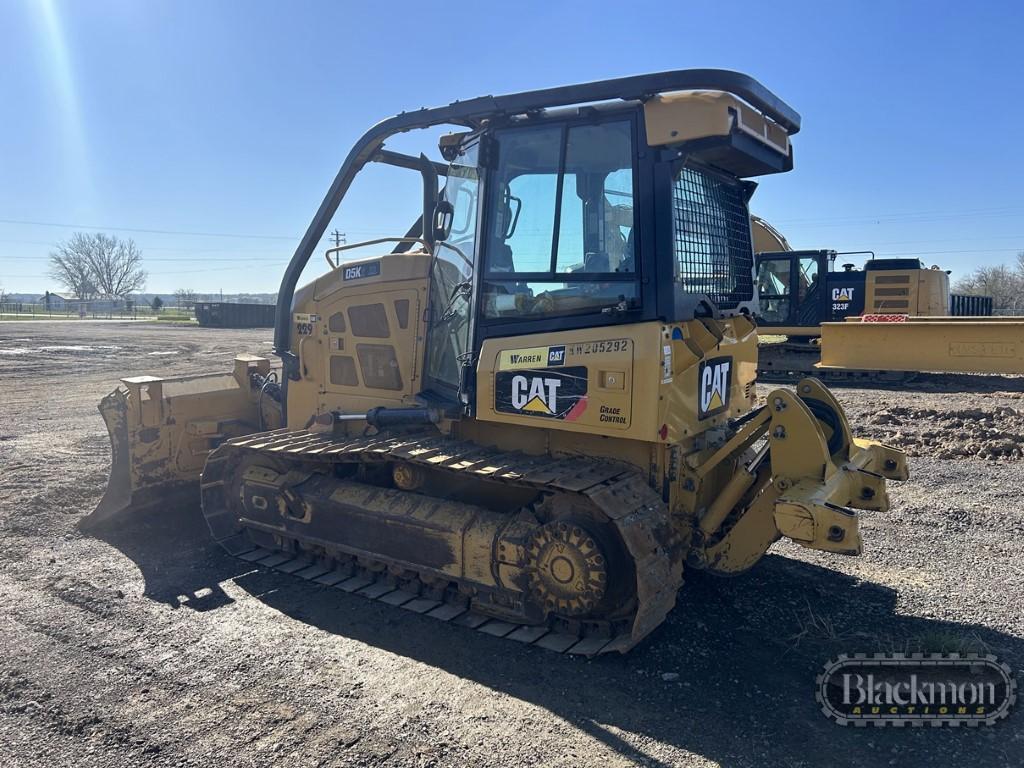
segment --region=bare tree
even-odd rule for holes
[[[1006,265],[977,268],[970,274],[956,281],[953,287],[954,292],[972,295],[992,296],[994,310],[1015,313],[1024,307],[1024,252],[1018,254],[1016,269]]]
[[[97,292],[88,260],[85,254],[73,247],[76,236],[68,243],[60,244],[55,251],[50,253],[50,276],[74,294],[78,299],[92,299]]]
[[[190,289],[179,289],[174,292],[178,308],[180,308],[194,304],[196,300],[196,292]]]
[[[78,233],[71,239],[71,244],[85,256],[97,289],[103,294],[109,296],[124,297],[131,293],[137,292],[144,288],[147,274],[141,268],[142,254],[132,239],[123,240],[100,232],[93,235],[85,235]]]

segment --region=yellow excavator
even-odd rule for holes
[[[231,372],[179,378],[129,377],[99,405],[112,439],[111,484],[90,523],[164,499],[172,487],[200,485],[203,512],[213,537],[233,556],[341,590],[543,649],[589,655],[630,649],[660,624],[675,603],[685,566],[722,575],[746,571],[783,535],[808,548],[855,556],[862,548],[858,509],[887,510],[886,480],[909,476],[903,452],[853,436],[842,407],[813,377],[757,400],[754,256],[748,206],[756,176],[791,170],[799,114],[754,79],[728,70],[681,70],[465,101],[403,113],[371,128],[352,148],[285,272],[278,296],[274,348],[280,366],[263,357],[238,356]],[[297,282],[359,171],[372,162],[406,168],[423,209],[412,229],[393,238],[325,248],[325,273],[300,289]],[[384,146],[395,133],[452,125],[438,143],[439,159],[400,153]],[[352,259],[350,251],[370,247],[376,255]]]
[[[812,373],[830,380],[868,379],[886,381],[902,381],[920,372],[1024,374],[1024,317],[993,316],[993,297],[951,293],[948,272],[912,258],[876,258],[872,251],[838,253],[833,250],[793,250],[784,236],[764,220],[754,216],[752,222],[759,304],[756,316],[762,335],[786,337],[783,341],[762,338],[758,369],[761,380],[789,380]],[[835,270],[838,257],[869,257],[860,270],[850,262]]]

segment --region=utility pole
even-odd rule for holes
[[[346,234],[338,231],[340,230],[335,229],[330,235],[334,240],[335,247],[339,247],[341,245],[346,244]]]

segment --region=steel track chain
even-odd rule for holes
[[[586,655],[629,650],[660,624],[675,604],[676,594],[682,583],[682,558],[665,503],[635,471],[626,465],[580,457],[555,458],[505,451],[434,435],[414,435],[341,438],[305,431],[280,430],[229,440],[209,455],[201,480],[204,514],[214,539],[229,553],[244,560],[436,618],[554,651]],[[384,562],[365,567],[354,562],[316,561],[307,555],[257,548],[239,528],[237,518],[229,511],[225,490],[230,459],[241,450],[304,463],[376,463],[399,460],[450,473],[468,473],[483,480],[553,492],[585,495],[613,523],[635,564],[637,608],[626,631],[615,634],[587,634],[597,622],[554,620],[548,626],[528,625],[490,617],[474,611],[466,597],[451,589],[439,592],[425,581],[410,582],[390,574]]]

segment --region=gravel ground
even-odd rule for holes
[[[122,375],[226,370],[235,351],[269,351],[270,332],[70,322],[0,324],[0,628],[6,644],[0,660],[0,758],[8,766],[463,766],[507,766],[1024,765],[1024,717],[1017,711],[996,727],[975,729],[858,729],[837,727],[819,712],[813,696],[814,678],[827,659],[843,652],[890,650],[989,650],[1024,672],[1024,516],[1020,504],[1024,479],[1024,380],[929,376],[895,389],[838,389],[856,432],[898,443],[914,455],[911,481],[890,485],[893,509],[864,515],[865,554],[859,558],[830,557],[781,542],[750,574],[729,580],[691,574],[667,623],[628,655],[587,660],[530,649],[247,565],[228,557],[209,541],[195,500],[171,504],[84,536],[75,525],[102,495],[109,463],[107,435],[95,406]]]

